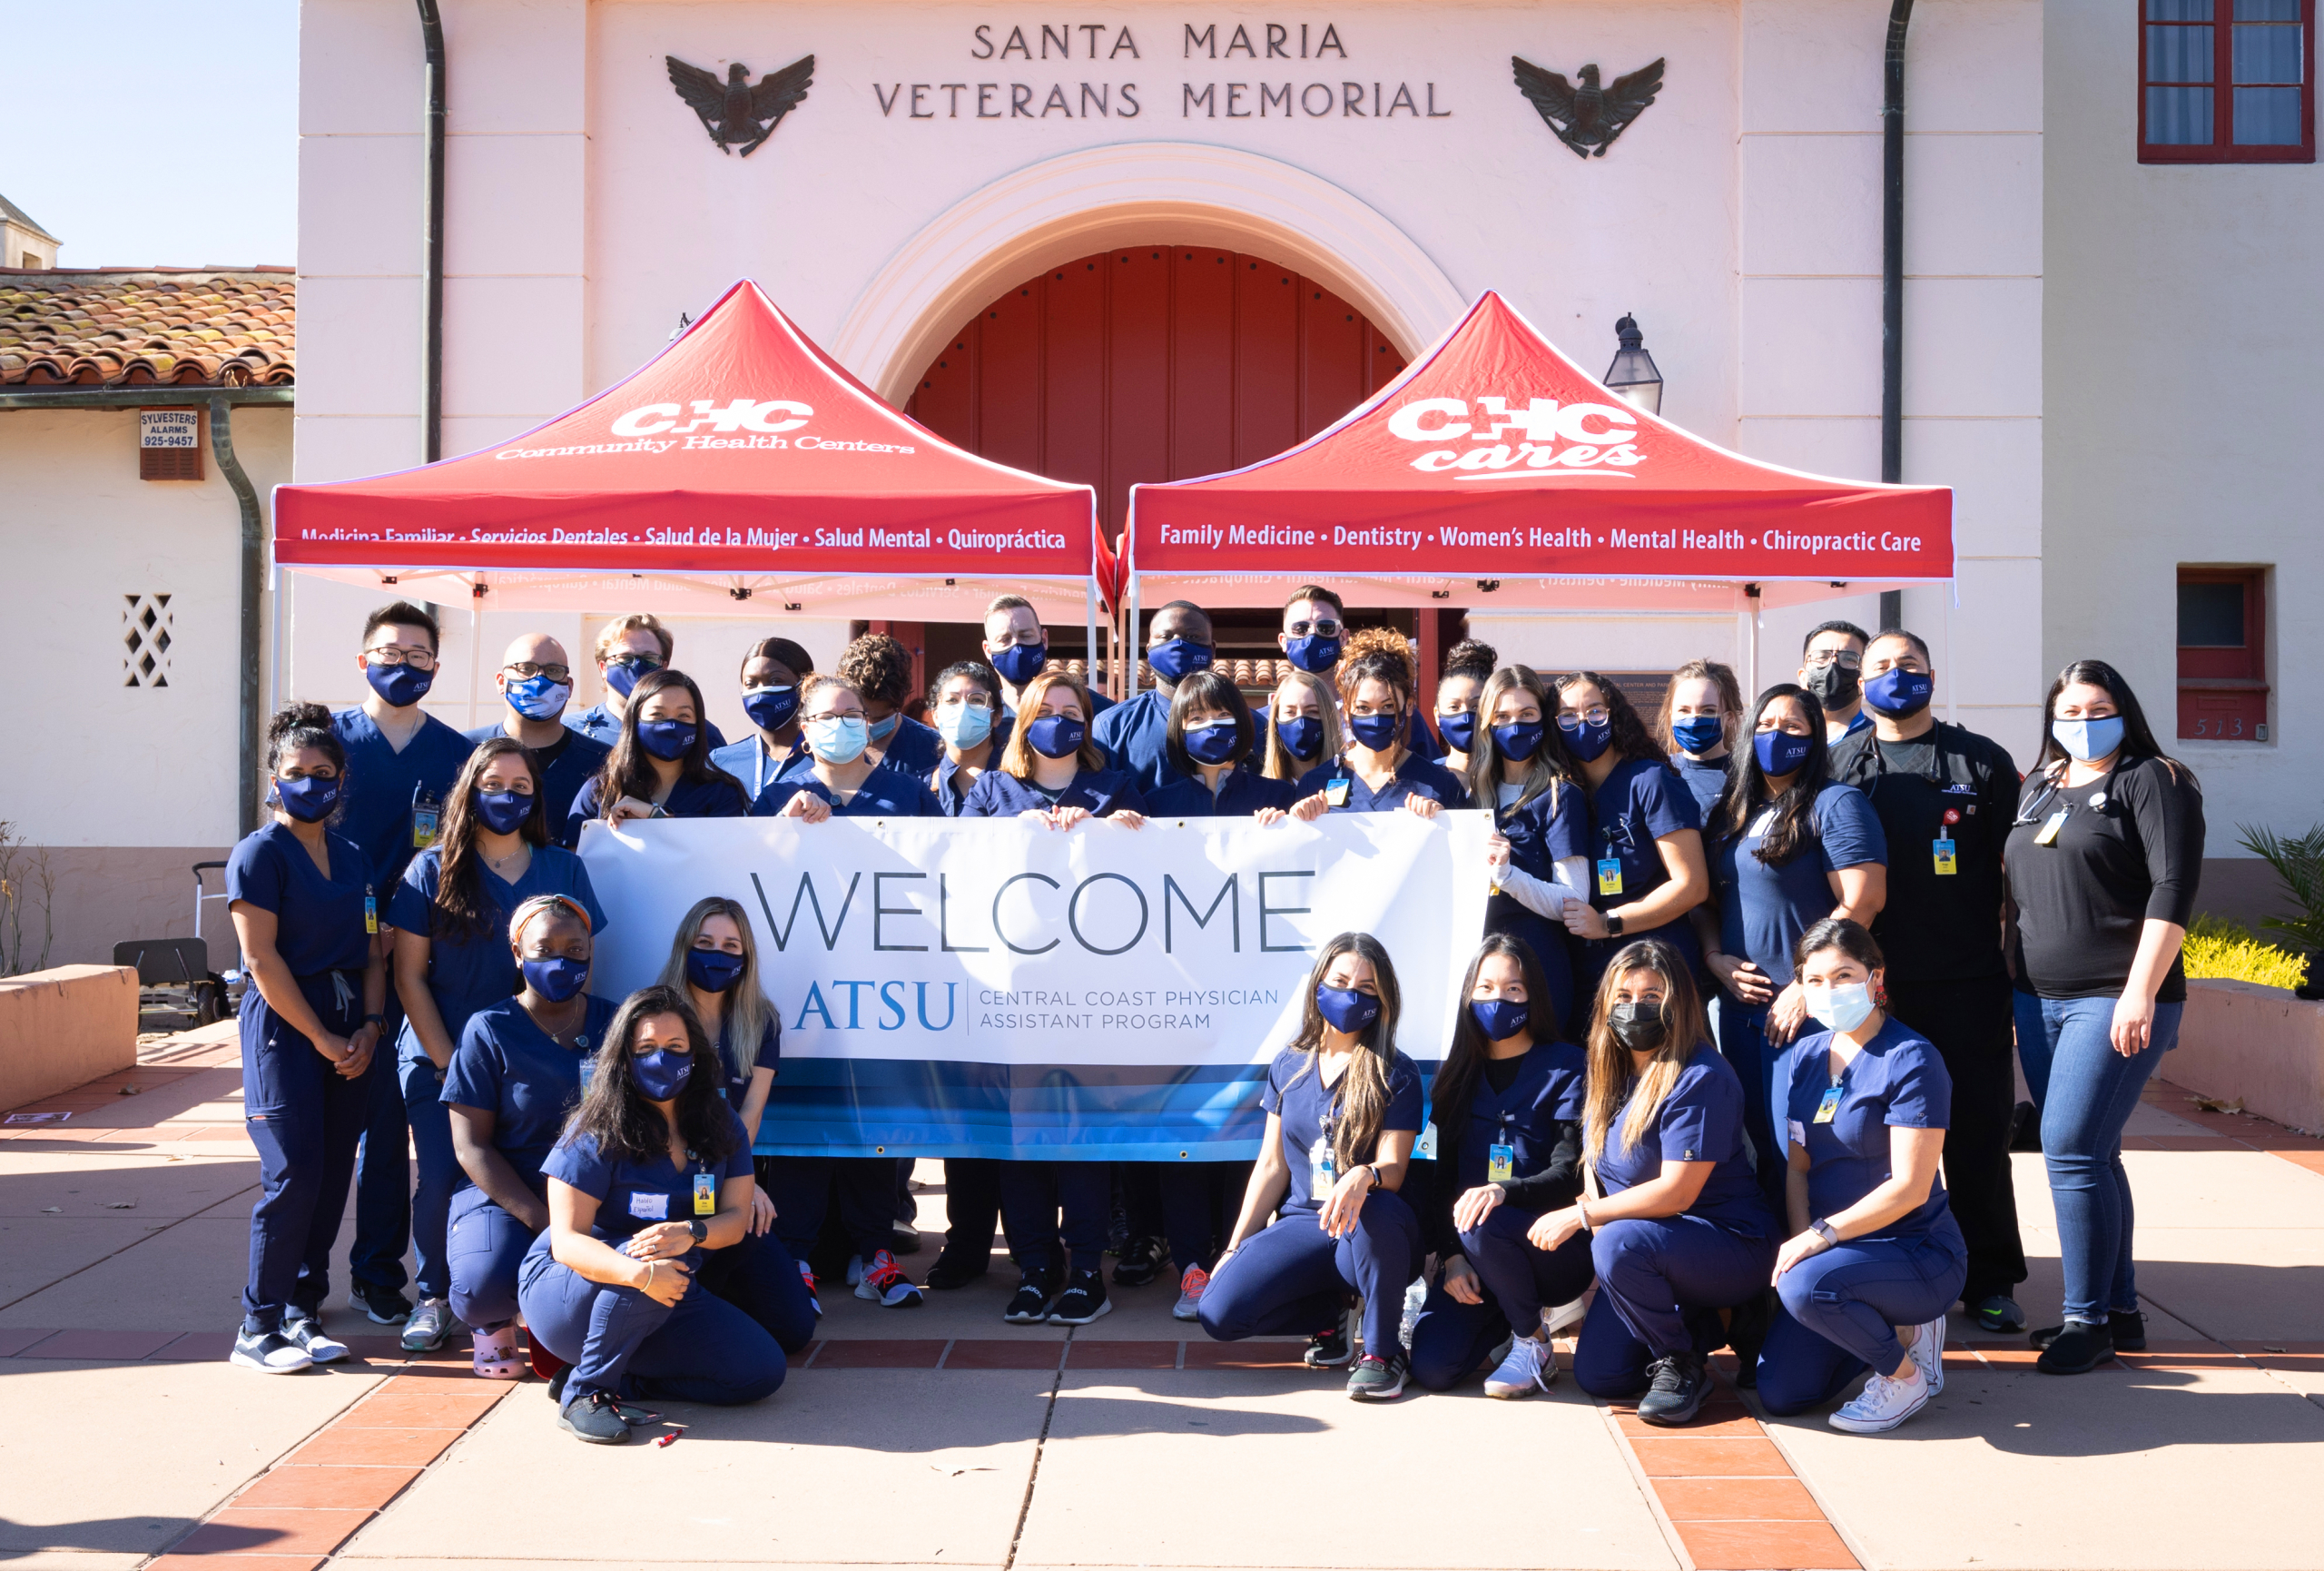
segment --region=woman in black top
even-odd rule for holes
[[[2132,1200],[2120,1154],[2122,1129],[2162,1054],[2175,1044],[2187,990],[2180,952],[2197,892],[2205,840],[2201,789],[2191,770],[2162,753],[2133,693],[2109,664],[2083,660],[2067,666],[2047,695],[2043,751],[2025,781],[2006,848],[2007,876],[2018,914],[2024,972],[2040,1001],[2042,1036],[2020,1044],[2030,1080],[2047,1080],[2042,1116],[2043,1147],[2059,1225],[2064,1289],[2063,1325],[2032,1333],[2043,1372],[2074,1375],[2146,1343],[2132,1265]]]

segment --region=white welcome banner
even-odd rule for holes
[[[1257,1080],[1299,1024],[1305,980],[1321,944],[1345,930],[1372,933],[1392,955],[1403,1002],[1398,1044],[1417,1059],[1442,1057],[1484,916],[1486,814],[1468,810],[1423,820],[1406,813],[1332,814],[1315,823],[1154,819],[1138,830],[1095,820],[1061,832],[1022,819],[656,820],[586,828],[579,848],[609,924],[596,947],[593,990],[617,998],[659,976],[683,914],[706,894],[737,899],[750,914],[767,990],[781,1014],[783,1070],[760,1149],[832,1153],[1220,1157],[1251,1154]]]

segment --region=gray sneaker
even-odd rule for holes
[[[627,1443],[630,1427],[622,1416],[618,1401],[608,1392],[596,1389],[562,1405],[557,1417],[558,1426],[587,1443],[609,1445]]]
[[[446,1299],[430,1298],[423,1299],[407,1321],[399,1342],[404,1350],[413,1352],[431,1351],[441,1348],[449,1338],[454,1322]]]
[[[350,1356],[350,1350],[345,1344],[327,1335],[319,1318],[302,1316],[284,1319],[280,1333],[288,1340],[305,1349],[313,1363],[320,1364],[343,1360]]]
[[[1349,1378],[1346,1390],[1349,1397],[1355,1400],[1384,1401],[1399,1398],[1404,1388],[1408,1368],[1407,1361],[1401,1352],[1386,1360],[1367,1353],[1359,1359]]]

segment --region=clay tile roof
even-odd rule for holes
[[[295,276],[289,267],[0,270],[0,386],[292,386],[295,381]]]

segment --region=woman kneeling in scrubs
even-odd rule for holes
[[[347,1357],[348,1349],[323,1333],[320,1318],[328,1269],[369,1108],[374,1052],[384,1008],[385,973],[372,942],[378,907],[362,849],[329,825],[345,786],[345,754],[326,708],[293,704],[276,714],[269,726],[268,768],[272,780],[273,821],[236,845],[226,869],[230,912],[251,981],[240,1012],[247,1129],[261,1158],[261,1197],[253,1208],[248,1279],[231,1362],[266,1373],[291,1372]]]
[[[1348,1306],[1354,1295],[1364,1299],[1364,1345],[1346,1389],[1354,1399],[1387,1400],[1402,1394],[1409,1366],[1398,1335],[1405,1288],[1419,1275],[1423,1256],[1420,1221],[1399,1191],[1423,1118],[1418,1068],[1394,1044],[1400,998],[1393,964],[1376,937],[1346,932],[1325,944],[1310,976],[1298,1036],[1271,1063],[1261,1104],[1267,1115],[1261,1151],[1232,1234],[1200,1300],[1199,1319],[1206,1334],[1220,1341],[1301,1331],[1312,1333],[1305,1361],[1313,1368],[1341,1367],[1351,1361]]]
[[[1873,1372],[1860,1394],[1828,1417],[1833,1427],[1854,1433],[1885,1432],[1913,1416],[1943,1388],[1942,1354],[1947,1312],[1966,1282],[1967,1250],[1938,1175],[1952,1099],[1952,1081],[1936,1049],[1881,1008],[1884,957],[1872,935],[1853,921],[1827,918],[1808,930],[1798,942],[1794,961],[1811,1015],[1827,1029],[1804,1037],[1787,1057],[1787,1208],[1793,1235],[1780,1247],[1774,1280],[1784,1308],[1768,1332],[1758,1363],[1758,1396],[1769,1412],[1785,1416],[1825,1404],[1868,1368]]]
[[[1551,1387],[1559,1373],[1551,1337],[1582,1316],[1582,1298],[1594,1276],[1589,1239],[1579,1230],[1552,1253],[1532,1245],[1527,1231],[1543,1211],[1571,1204],[1580,1193],[1585,1060],[1581,1049],[1558,1040],[1542,973],[1531,948],[1512,935],[1487,935],[1468,972],[1468,1007],[1456,1021],[1452,1045],[1433,1086],[1432,1117],[1438,1132],[1436,1157],[1446,1191],[1428,1230],[1444,1266],[1413,1331],[1413,1377],[1430,1390],[1449,1389],[1506,1342],[1509,1349],[1484,1382],[1487,1396],[1517,1398]]]
[[[582,1088],[583,1071],[607,1033],[616,1005],[586,993],[593,950],[593,921],[582,904],[563,894],[540,894],[520,903],[507,926],[507,940],[523,981],[519,995],[486,1006],[468,1015],[440,1092],[462,1176],[450,1198],[447,1238],[451,1311],[474,1331],[474,1372],[487,1378],[520,1379],[525,1367],[517,1343],[517,1284],[521,1260],[549,1220],[542,1168]]]
[[[568,817],[562,844],[576,845],[583,825],[595,817],[617,824],[632,818],[743,816],[751,805],[743,782],[709,762],[710,734],[700,690],[692,678],[676,670],[656,669],[636,682],[624,707],[620,735],[598,776],[582,787]]]
[[[590,1067],[582,1100],[544,1164],[549,1221],[519,1268],[519,1303],[531,1337],[570,1368],[551,1382],[562,1428],[592,1443],[622,1444],[630,1427],[656,1421],[635,1398],[663,1398],[728,1406],[758,1401],[781,1387],[788,1368],[781,1345],[746,1312],[694,1285],[706,1251],[734,1246],[749,1228],[753,1184],[750,1150],[739,1120],[721,1093],[718,1059],[691,1007],[676,991],[657,985],[635,993],[619,1008]]]
[[[1616,1399],[1639,1395],[1638,1414],[1646,1422],[1675,1427],[1691,1420],[1710,1391],[1708,1354],[1726,1338],[1720,1311],[1755,1300],[1763,1291],[1776,1258],[1775,1223],[1754,1175],[1743,1123],[1744,1088],[1709,1040],[1706,1018],[1687,963],[1669,943],[1642,940],[1616,953],[1600,984],[1590,1037],[1583,1151],[1603,1192],[1541,1217],[1528,1235],[1536,1246],[1554,1250],[1578,1230],[1589,1230],[1600,1289],[1578,1338],[1576,1382],[1591,1395]]]

